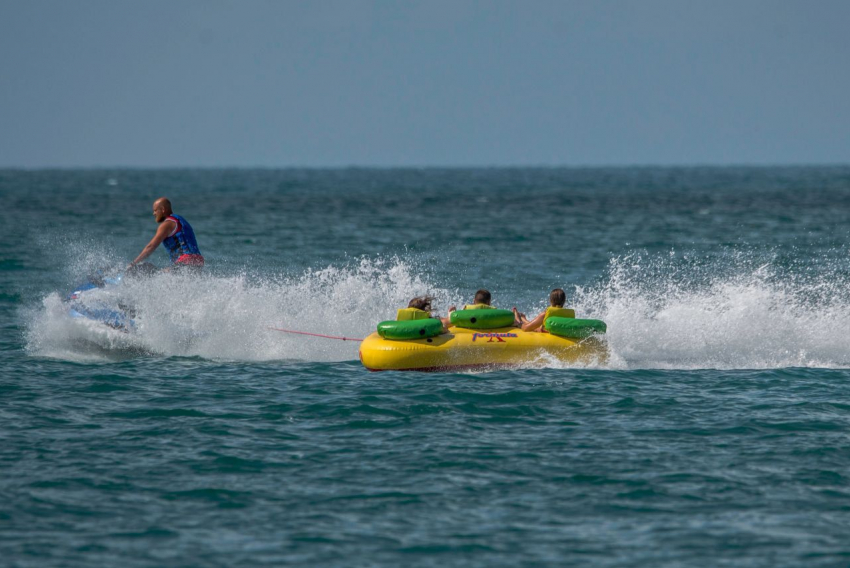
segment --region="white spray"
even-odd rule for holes
[[[576,289],[576,302],[580,313],[606,321],[613,365],[628,368],[692,369],[698,368],[747,369],[798,367],[850,367],[850,300],[844,278],[838,270],[826,270],[813,274],[765,263],[758,265],[746,255],[701,264],[688,259],[658,258],[634,255],[612,260],[607,278],[601,285]]]
[[[59,294],[51,294],[43,300],[43,308],[29,314],[28,349],[33,355],[86,360],[105,356],[130,355],[140,352],[166,356],[194,356],[211,359],[256,361],[271,360],[337,361],[357,359],[358,342],[344,342],[284,334],[269,328],[276,327],[324,334],[363,338],[374,330],[377,322],[394,318],[396,309],[418,295],[431,294],[444,311],[450,293],[431,285],[401,260],[364,259],[348,266],[311,270],[297,276],[257,277],[246,275],[227,277],[181,274],[160,274],[152,278],[140,279],[125,278],[118,291],[103,292],[120,295],[120,301],[136,310],[135,327],[132,333],[126,333],[84,320],[69,320],[67,308]]]
[[[340,267],[332,266],[294,276],[260,277],[245,275],[227,277],[162,274],[150,279],[124,282],[120,291],[122,303],[134,306],[137,312],[135,332],[128,334],[84,321],[70,321],[59,293],[48,295],[40,308],[28,313],[27,350],[34,355],[80,360],[135,356],[142,353],[166,356],[191,356],[221,360],[263,361],[267,360],[338,361],[356,360],[358,344],[275,332],[271,327],[349,337],[364,337],[373,331],[377,322],[393,318],[396,310],[416,295],[433,294],[440,312],[464,299],[458,289],[434,284],[410,260],[365,259]],[[597,283],[577,288],[567,295],[578,316],[606,321],[611,355],[608,365],[618,368],[651,368],[674,369],[719,368],[850,367],[850,290],[841,270],[799,270],[743,256],[706,261],[677,256],[651,258],[644,254],[613,258],[606,276]],[[527,291],[529,299],[548,295],[548,290]]]

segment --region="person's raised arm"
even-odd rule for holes
[[[534,331],[539,329],[543,325],[545,318],[545,311],[531,320],[528,320],[524,318],[521,327],[522,331]]]
[[[146,245],[142,251],[130,264],[127,268],[131,268],[151,255],[162,242],[164,240],[169,236],[170,232],[174,230],[176,223],[175,221],[169,219],[161,223],[151,241]]]
[[[451,313],[456,310],[456,306],[451,306],[448,310],[447,316],[445,317],[435,316],[439,318],[443,325],[443,333],[448,332],[449,328],[453,326],[450,319]]]

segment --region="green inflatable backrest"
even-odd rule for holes
[[[586,319],[578,319],[559,317],[551,317],[546,319],[544,323],[546,330],[552,334],[567,338],[578,339],[583,339],[595,335],[607,333],[607,326],[602,320]]]
[[[392,320],[380,322],[377,327],[377,331],[380,336],[386,339],[403,340],[428,338],[436,336],[442,333],[443,328],[441,320],[433,318],[427,319],[400,321]]]
[[[511,326],[514,322],[514,315],[511,310],[497,309],[466,309],[464,310],[457,310],[451,313],[450,318],[451,323],[458,327],[470,329],[490,329]]]

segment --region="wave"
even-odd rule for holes
[[[754,369],[800,367],[850,367],[850,296],[846,271],[834,260],[820,266],[810,261],[796,263],[777,258],[765,262],[762,256],[743,253],[733,253],[710,259],[672,254],[664,257],[635,254],[612,259],[606,277],[597,285],[575,289],[578,312],[607,321],[614,366],[627,368],[694,369],[701,368],[734,369]]]
[[[33,355],[75,360],[87,360],[145,353],[166,356],[198,357],[221,360],[263,361],[269,360],[338,361],[356,359],[358,344],[282,333],[270,328],[281,328],[362,339],[374,330],[376,322],[394,317],[395,309],[417,295],[430,294],[445,306],[449,292],[433,286],[404,261],[395,259],[362,259],[346,266],[307,271],[299,275],[257,276],[245,274],[230,277],[162,273],[150,278],[133,280],[125,278],[119,288],[110,292],[112,303],[132,306],[136,313],[134,331],[126,333],[84,320],[71,320],[60,295],[53,293],[44,298],[41,306],[27,314],[26,349]]]
[[[443,314],[447,306],[462,301],[458,289],[434,282],[421,267],[428,262],[395,258],[359,259],[343,266],[331,266],[294,275],[259,276],[245,273],[234,276],[163,274],[144,280],[125,280],[116,299],[136,308],[136,330],[128,334],[82,320],[70,320],[59,293],[48,294],[39,307],[27,313],[26,347],[34,355],[84,361],[148,354],[245,361],[291,360],[317,362],[356,360],[358,343],[280,333],[273,327],[361,339],[373,331],[376,323],[389,318],[414,295],[431,294]],[[611,259],[607,272],[598,281],[567,292],[580,317],[602,319],[608,324],[609,366],[625,369],[647,368],[670,369],[754,369],[799,367],[850,367],[850,291],[847,274],[838,263],[815,266],[812,261],[796,265],[785,260],[738,253],[707,258],[673,254],[658,256],[638,253]]]

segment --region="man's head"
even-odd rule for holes
[[[474,299],[474,304],[483,304],[490,305],[491,299],[491,295],[489,291],[485,289],[479,289],[476,293]]]
[[[171,203],[168,198],[162,197],[153,202],[153,214],[157,223],[163,222],[168,216],[172,214],[172,210]]]
[[[563,307],[566,301],[566,296],[565,291],[559,288],[551,290],[550,297],[550,305],[554,307]]]

